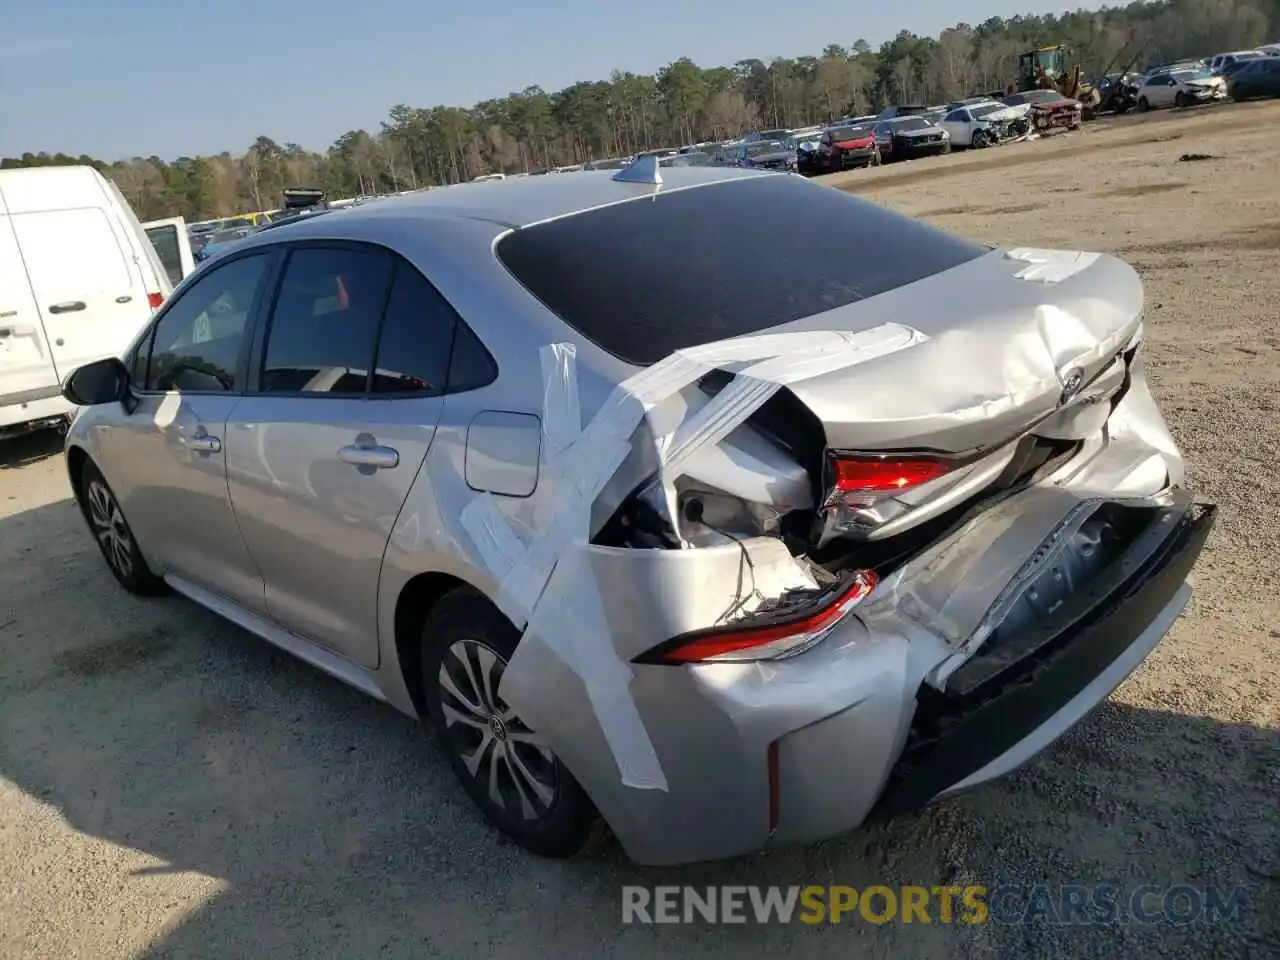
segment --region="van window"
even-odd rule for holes
[[[171,224],[147,228],[146,234],[160,259],[171,283],[175,286],[182,281],[182,269],[181,256],[176,226]]]
[[[30,280],[42,309],[58,301],[99,293],[113,297],[132,294],[135,288],[128,261],[104,210],[100,207],[19,214],[11,218]]]

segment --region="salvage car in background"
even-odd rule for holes
[[[787,172],[796,170],[798,166],[798,159],[796,147],[786,141],[772,140],[753,140],[727,148],[719,154],[719,163],[744,168]]]
[[[944,129],[929,123],[920,116],[908,115],[897,119],[881,121],[872,127],[881,162],[889,163],[948,153],[950,149],[950,137]]]
[[[822,172],[819,161],[819,145],[824,129],[820,127],[813,131],[806,130],[795,133],[789,138],[797,153],[797,171],[802,174],[813,175]]]
[[[858,125],[844,125],[834,126],[822,131],[818,143],[816,160],[818,168],[825,172],[839,171],[853,167],[878,166],[881,159],[873,123]]]
[[[1154,108],[1175,106],[1182,107],[1223,100],[1227,97],[1225,80],[1205,70],[1177,70],[1146,77],[1137,93],[1137,107],[1140,112]]]
[[[1241,101],[1257,97],[1280,97],[1280,57],[1269,56],[1264,58],[1250,61],[1227,77],[1227,93],[1233,100]]]
[[[1029,124],[1024,113],[1015,108],[993,101],[982,101],[971,105],[961,106],[953,110],[944,117],[941,126],[947,132],[954,147],[984,148],[1029,133]]]
[[[543,177],[436,189],[266,229],[188,279],[122,355],[77,369],[64,390],[82,408],[67,437],[66,468],[85,520],[114,578],[137,595],[173,589],[402,712],[432,721],[454,772],[479,808],[520,845],[556,857],[579,849],[598,812],[637,862],[669,865],[832,836],[973,787],[1021,766],[1103,701],[1159,642],[1191,595],[1186,580],[1215,516],[1183,490],[1183,463],[1144,377],[1143,283],[1131,267],[1109,255],[986,247],[804,178],[704,167],[660,170],[651,158],[613,175]],[[822,238],[780,259],[781,237]]]
[[[1057,129],[1078,129],[1082,122],[1083,114],[1083,105],[1080,101],[1066,97],[1054,90],[1038,89],[1007,95],[1003,101],[1007,106],[1027,109],[1030,117],[1032,128],[1036,131],[1047,131]]]

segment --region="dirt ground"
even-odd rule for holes
[[[181,600],[137,601],[115,587],[73,507],[55,442],[40,436],[0,446],[0,957],[106,960],[117,957],[287,957],[800,956],[1274,956],[1280,947],[1280,599],[1280,103],[1224,107],[1099,124],[1062,138],[829,178],[882,203],[984,241],[1113,251],[1135,263],[1147,282],[1149,353],[1156,391],[1189,460],[1189,482],[1223,512],[1198,572],[1196,597],[1175,630],[1110,702],[1030,767],[1003,782],[908,819],[817,846],[680,870],[639,870],[610,845],[571,863],[539,861],[500,841],[474,813],[435,747],[414,724]],[[626,884],[1072,884],[1246,886],[1250,905],[1242,921],[1182,926],[910,925],[621,927],[619,886]],[[1214,159],[1180,162],[1191,151]]]

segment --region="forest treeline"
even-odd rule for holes
[[[961,23],[932,39],[904,31],[877,49],[860,39],[847,46],[834,42],[815,56],[743,60],[729,66],[703,67],[684,57],[649,75],[615,72],[609,78],[548,92],[536,86],[470,107],[395,105],[377,128],[347,131],[322,153],[260,135],[244,152],[163,160],[155,155],[110,162],[87,156],[35,153],[0,160],[0,167],[91,163],[115,180],[143,219],[181,215],[191,220],[276,207],[286,186],[319,186],[333,199],[457,182],[490,172],[515,173],[705,140],[729,138],[759,127],[799,127],[900,102],[939,103],[974,92],[1003,88],[1014,78],[1017,54],[1038,45],[1065,43],[1088,74],[1125,67],[1134,57],[1140,64],[1256,46],[1280,32],[1280,0],[1160,0],[1092,11],[987,20],[976,26]]]

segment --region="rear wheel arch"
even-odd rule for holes
[[[422,641],[422,628],[435,605],[448,594],[460,589],[471,587],[466,581],[447,573],[431,571],[416,574],[402,588],[397,599],[394,619],[395,645],[401,677],[420,719],[427,720],[426,703],[421,681]]]

